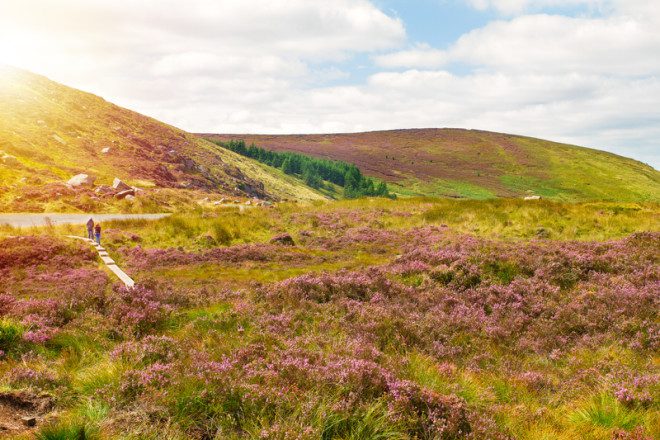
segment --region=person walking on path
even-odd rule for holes
[[[101,233],[101,227],[100,223],[97,223],[94,229],[96,241],[98,245],[100,245]]]
[[[90,218],[86,224],[87,229],[88,237],[90,240],[94,240],[94,222],[93,218]]]

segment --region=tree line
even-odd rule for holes
[[[324,187],[324,181],[333,183],[343,188],[345,198],[357,198],[367,196],[392,197],[385,182],[372,179],[363,175],[357,166],[341,161],[316,158],[293,152],[277,152],[264,149],[253,144],[247,146],[243,140],[231,140],[227,142],[218,141],[214,142],[220,146],[273,167],[281,169],[285,173],[296,177],[304,181],[306,185],[318,189]]]

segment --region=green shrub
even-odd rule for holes
[[[21,324],[9,319],[2,319],[0,322],[0,350],[6,353],[16,352],[21,342],[24,330]]]
[[[82,421],[75,421],[71,422],[63,422],[44,426],[36,433],[35,438],[38,440],[91,440],[100,438],[98,433],[98,429],[90,426]]]
[[[231,244],[232,239],[232,235],[227,229],[224,225],[218,222],[212,223],[212,234],[218,244],[227,245]]]

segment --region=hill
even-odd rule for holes
[[[103,208],[107,203],[97,199],[95,193],[83,190],[73,191],[63,184],[74,175],[84,173],[94,176],[97,184],[110,185],[115,177],[145,190],[145,197],[156,196],[160,190],[171,197],[161,197],[160,201],[198,192],[240,197],[318,199],[322,196],[280,172],[228,151],[220,149],[208,142],[169,125],[112,104],[97,96],[68,87],[23,70],[0,66],[0,210],[63,210],[92,207]]]
[[[364,173],[387,181],[393,190],[405,195],[420,195],[462,197],[479,199],[536,195],[551,199],[571,201],[599,200],[638,201],[660,201],[660,172],[640,162],[602,151],[521,136],[475,130],[453,129],[413,129],[346,134],[300,135],[266,135],[202,134],[205,138],[218,141],[240,139],[274,151],[293,151],[320,157],[355,163]]]

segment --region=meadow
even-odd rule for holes
[[[205,207],[157,221],[107,222],[103,241],[110,254],[139,284],[135,291],[123,288],[100,266],[94,253],[82,244],[62,238],[82,228],[71,226],[26,230],[0,227],[0,424],[15,438],[189,439],[660,439],[658,350],[660,346],[658,250],[660,246],[660,205],[637,203],[568,203],[510,200],[469,201],[425,198],[421,199],[365,199],[303,204],[287,203],[245,210]],[[36,428],[13,425],[7,413],[38,414]]]

